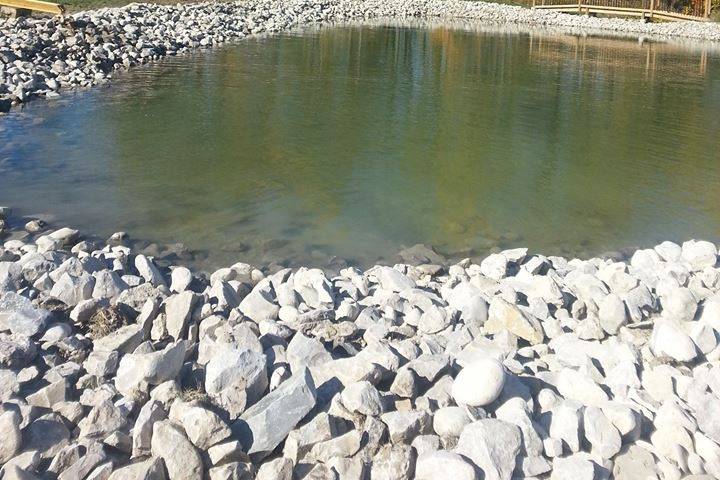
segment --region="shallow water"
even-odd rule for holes
[[[0,204],[18,205],[21,214],[49,213],[63,223],[105,236],[122,229],[134,237],[163,242],[182,242],[194,249],[210,251],[207,267],[240,260],[263,264],[273,260],[318,264],[335,255],[363,264],[390,260],[401,247],[424,242],[452,256],[480,255],[492,248],[524,245],[547,254],[588,255],[670,239],[720,238],[720,55],[713,48],[528,32],[471,31],[457,26],[385,26],[340,26],[253,39],[212,51],[183,56],[120,74],[111,85],[48,102],[39,101],[0,119]]]

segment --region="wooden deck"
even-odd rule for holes
[[[710,16],[711,0],[703,0],[700,4],[696,2],[680,10],[668,0],[578,0],[575,4],[565,0],[533,0],[532,9],[549,10],[568,13],[591,15],[625,16],[642,18],[647,21],[659,20],[672,21],[707,21]]]
[[[0,6],[13,9],[18,12],[34,11],[59,15],[63,15],[65,10],[63,6],[59,4],[38,0],[0,0]]]

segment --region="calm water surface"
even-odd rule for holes
[[[720,238],[720,55],[713,49],[623,40],[523,33],[478,32],[452,27],[346,26],[249,40],[208,53],[186,56],[118,75],[114,84],[49,102],[40,102],[0,119],[0,203],[18,206],[22,214],[49,213],[61,222],[104,236],[123,229],[134,237],[164,242],[180,241],[194,249],[209,251],[208,266],[240,260],[263,263],[273,260],[319,263],[333,254],[365,265],[378,260],[390,261],[401,247],[425,242],[450,255],[479,255],[494,247],[527,246],[542,253],[587,255],[669,239]]]

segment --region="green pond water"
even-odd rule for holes
[[[585,256],[672,239],[720,239],[720,55],[716,47],[575,36],[535,31],[505,32],[465,25],[353,26],[309,30],[251,39],[215,50],[170,59],[117,75],[111,85],[32,104],[0,119],[0,204],[13,204],[21,215],[47,214],[55,221],[104,237],[120,229],[141,240],[182,243],[199,252],[199,261],[208,268],[238,261],[325,264],[335,255],[364,266],[377,261],[392,262],[400,248],[423,242],[452,257],[485,255],[490,249],[523,246],[542,253]]]

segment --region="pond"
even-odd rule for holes
[[[160,242],[184,242],[209,267],[238,261],[320,265],[335,256],[366,266],[374,262],[392,262],[400,248],[423,242],[452,257],[483,255],[492,249],[525,246],[538,253],[585,256],[672,239],[720,239],[720,56],[716,48],[530,31],[508,31],[464,25],[342,25],[256,38],[210,51],[174,58],[117,75],[110,85],[30,105],[0,119],[0,203],[16,206],[21,214],[50,214],[58,222],[106,237],[119,229],[137,238]]]

